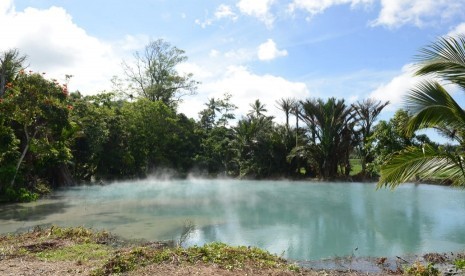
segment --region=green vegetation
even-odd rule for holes
[[[54,188],[73,184],[145,177],[152,174],[168,172],[176,177],[183,177],[192,172],[208,176],[224,176],[256,179],[285,177],[290,178],[313,177],[321,179],[372,179],[382,173],[379,186],[388,185],[392,187],[402,182],[413,180],[438,179],[456,184],[465,183],[463,169],[464,114],[462,110],[439,83],[432,81],[423,82],[409,94],[405,110],[398,110],[390,120],[376,122],[378,116],[388,103],[366,99],[349,105],[342,99],[280,99],[276,105],[285,114],[285,122],[279,125],[259,98],[250,105],[250,110],[244,117],[236,118],[234,113],[233,94],[226,93],[223,98],[209,98],[197,120],[188,118],[177,109],[178,103],[188,96],[195,94],[199,84],[192,74],[181,75],[175,69],[178,64],[187,60],[183,51],[160,39],[148,44],[143,53],[135,53],[135,67],[124,64],[125,76],[113,78],[114,90],[91,96],[84,96],[78,91],[70,93],[66,83],[46,79],[45,74],[24,70],[26,57],[13,50],[5,52],[0,59],[0,148],[0,201],[31,201]],[[422,51],[417,74],[421,75],[434,74],[463,88],[463,65],[464,39],[447,38]],[[415,134],[415,130],[432,127],[458,142],[459,146],[440,146],[430,141],[427,136]]]
[[[465,269],[465,259],[458,259],[454,261],[454,266],[455,264],[456,269]]]
[[[461,89],[465,89],[465,37],[456,38],[450,37],[442,39],[421,51],[417,68],[416,75],[432,76],[431,80],[424,81],[411,90],[406,99],[407,105],[412,114],[407,120],[404,132],[406,136],[411,136],[417,130],[431,128],[438,130],[441,134],[457,142],[459,146],[451,147],[436,147],[424,142],[421,146],[408,145],[397,154],[391,156],[381,169],[381,177],[378,185],[394,187],[401,183],[414,179],[437,179],[457,185],[465,185],[465,169],[463,161],[465,146],[465,112],[457,103],[447,91],[436,79],[455,84]]]
[[[439,271],[437,268],[436,269],[432,263],[428,263],[426,266],[422,264],[419,262],[415,262],[412,266],[408,267],[404,270],[406,275],[419,276],[435,276],[440,275]]]
[[[288,263],[283,259],[257,248],[250,248],[243,246],[235,247],[220,243],[214,243],[187,248],[175,247],[165,247],[157,248],[149,244],[132,246],[128,244],[116,247],[111,245],[116,239],[106,232],[95,232],[81,227],[77,228],[65,228],[53,227],[46,229],[36,228],[34,231],[19,235],[0,236],[0,259],[15,256],[27,256],[46,261],[70,261],[82,264],[90,264],[96,268],[92,271],[92,275],[110,275],[127,272],[145,266],[152,264],[172,263],[194,265],[199,263],[210,265],[229,270],[241,269],[245,267],[253,267],[258,269],[277,268],[285,270],[298,271],[298,267]]]
[[[96,244],[90,244],[77,244],[57,249],[50,249],[39,252],[36,255],[39,259],[47,261],[61,261],[66,260],[83,262],[93,260],[97,260],[106,259],[109,255],[109,251],[107,246]]]

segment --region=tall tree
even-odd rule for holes
[[[184,74],[180,74],[176,67],[187,60],[184,51],[161,39],[158,40],[152,41],[147,45],[142,53],[138,52],[134,53],[134,65],[123,61],[123,68],[126,75],[132,86],[137,94],[152,101],[161,101],[174,109],[184,96],[196,94],[198,82],[194,80],[192,73]]]
[[[373,134],[372,128],[375,121],[380,113],[390,102],[386,102],[376,101],[372,99],[366,99],[366,100],[355,102],[357,103],[352,104],[353,109],[356,114],[356,123],[359,127],[360,138],[358,145],[358,150],[361,160],[362,170],[361,172],[364,177],[367,172],[367,164],[373,161],[374,157],[370,147],[369,138]]]
[[[224,127],[228,125],[228,120],[236,119],[233,111],[238,107],[230,102],[232,95],[228,93],[225,93],[223,98],[214,98],[208,99],[208,103],[205,103],[206,107],[205,109],[199,112],[200,118],[200,123],[203,128],[209,130],[217,126],[222,126]]]
[[[318,173],[322,178],[331,178],[337,176],[338,172],[338,166],[341,165],[345,168],[345,173],[351,170],[348,158],[353,137],[352,133],[354,122],[354,115],[351,107],[346,105],[344,100],[338,100],[331,98],[325,102],[321,99],[313,100],[307,100],[302,103],[303,112],[301,116],[303,120],[307,125],[307,130],[309,139],[308,143],[312,150],[306,152],[310,153],[309,157],[317,167]]]
[[[24,68],[24,63],[27,57],[23,55],[21,55],[17,49],[12,49],[4,52],[0,55],[0,98],[2,98],[4,94],[7,87],[7,84],[12,82],[14,78],[19,72],[20,70]]]
[[[419,129],[434,128],[447,137],[456,141],[460,145],[454,150],[448,150],[440,147],[435,148],[427,144],[418,147],[412,146],[393,156],[381,169],[381,177],[377,186],[388,186],[393,188],[401,183],[418,178],[434,178],[452,182],[457,185],[465,185],[465,166],[464,162],[465,152],[465,112],[438,81],[431,79],[422,82],[410,91],[406,98],[407,108],[412,112],[413,116],[409,121],[407,127],[407,132],[412,133]],[[416,75],[429,75],[457,85],[463,90],[465,89],[465,37],[445,37],[421,50],[417,63]]]
[[[292,111],[295,107],[296,102],[294,99],[288,98],[282,98],[278,100],[277,99],[278,109],[282,110],[285,114],[286,122],[286,129],[289,130],[289,118]]]
[[[18,148],[20,155],[16,162],[14,173],[8,186],[15,187],[18,176],[22,176],[22,184],[27,183],[33,187],[37,178],[45,178],[51,185],[64,185],[73,183],[67,170],[66,163],[71,157],[67,141],[69,135],[72,131],[69,119],[69,112],[72,107],[67,104],[68,91],[65,85],[62,86],[55,82],[46,80],[39,74],[34,73],[28,74],[21,72],[6,92],[6,98],[1,100],[0,113],[8,115],[5,122],[11,125],[14,130],[16,137],[21,141]]]
[[[254,103],[250,104],[251,110],[250,109],[247,115],[250,117],[253,117],[258,118],[263,117],[265,112],[267,112],[267,109],[266,109],[264,104],[261,103],[259,99],[256,99]]]

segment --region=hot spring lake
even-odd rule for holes
[[[47,198],[36,202],[0,206],[0,233],[22,232],[36,225],[82,226],[110,231],[125,238],[153,240],[179,240],[185,224],[193,224],[195,228],[185,242],[186,246],[216,241],[237,245],[257,246],[287,258],[298,260],[313,260],[353,255],[360,256],[389,256],[435,252],[465,251],[465,190],[451,187],[406,184],[393,191],[386,189],[376,190],[375,184],[350,183],[320,183],[288,181],[191,180],[177,180],[165,181],[152,179],[132,182],[123,182],[102,186],[80,186],[58,191]]]

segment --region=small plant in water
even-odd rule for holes
[[[439,271],[432,263],[428,263],[426,266],[418,261],[416,261],[411,267],[407,267],[404,271],[406,275],[421,276],[435,276],[440,275]]]
[[[193,222],[190,220],[186,220],[184,223],[180,237],[177,245],[180,247],[184,246],[183,245],[189,237],[195,230],[195,226]]]

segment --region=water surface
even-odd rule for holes
[[[55,192],[50,198],[31,203],[0,206],[0,233],[21,231],[37,225],[84,226],[96,229],[105,229],[127,238],[154,240],[179,240],[185,224],[193,224],[195,229],[186,241],[186,245],[201,244],[214,241],[222,241],[230,244],[257,246],[288,258],[299,260],[310,260],[354,255],[359,256],[387,256],[465,250],[465,191],[448,187],[406,184],[393,191],[376,189],[375,184],[349,183],[323,183],[276,181],[196,180],[169,181],[144,180],[145,181],[124,182],[103,186],[81,186]]]

